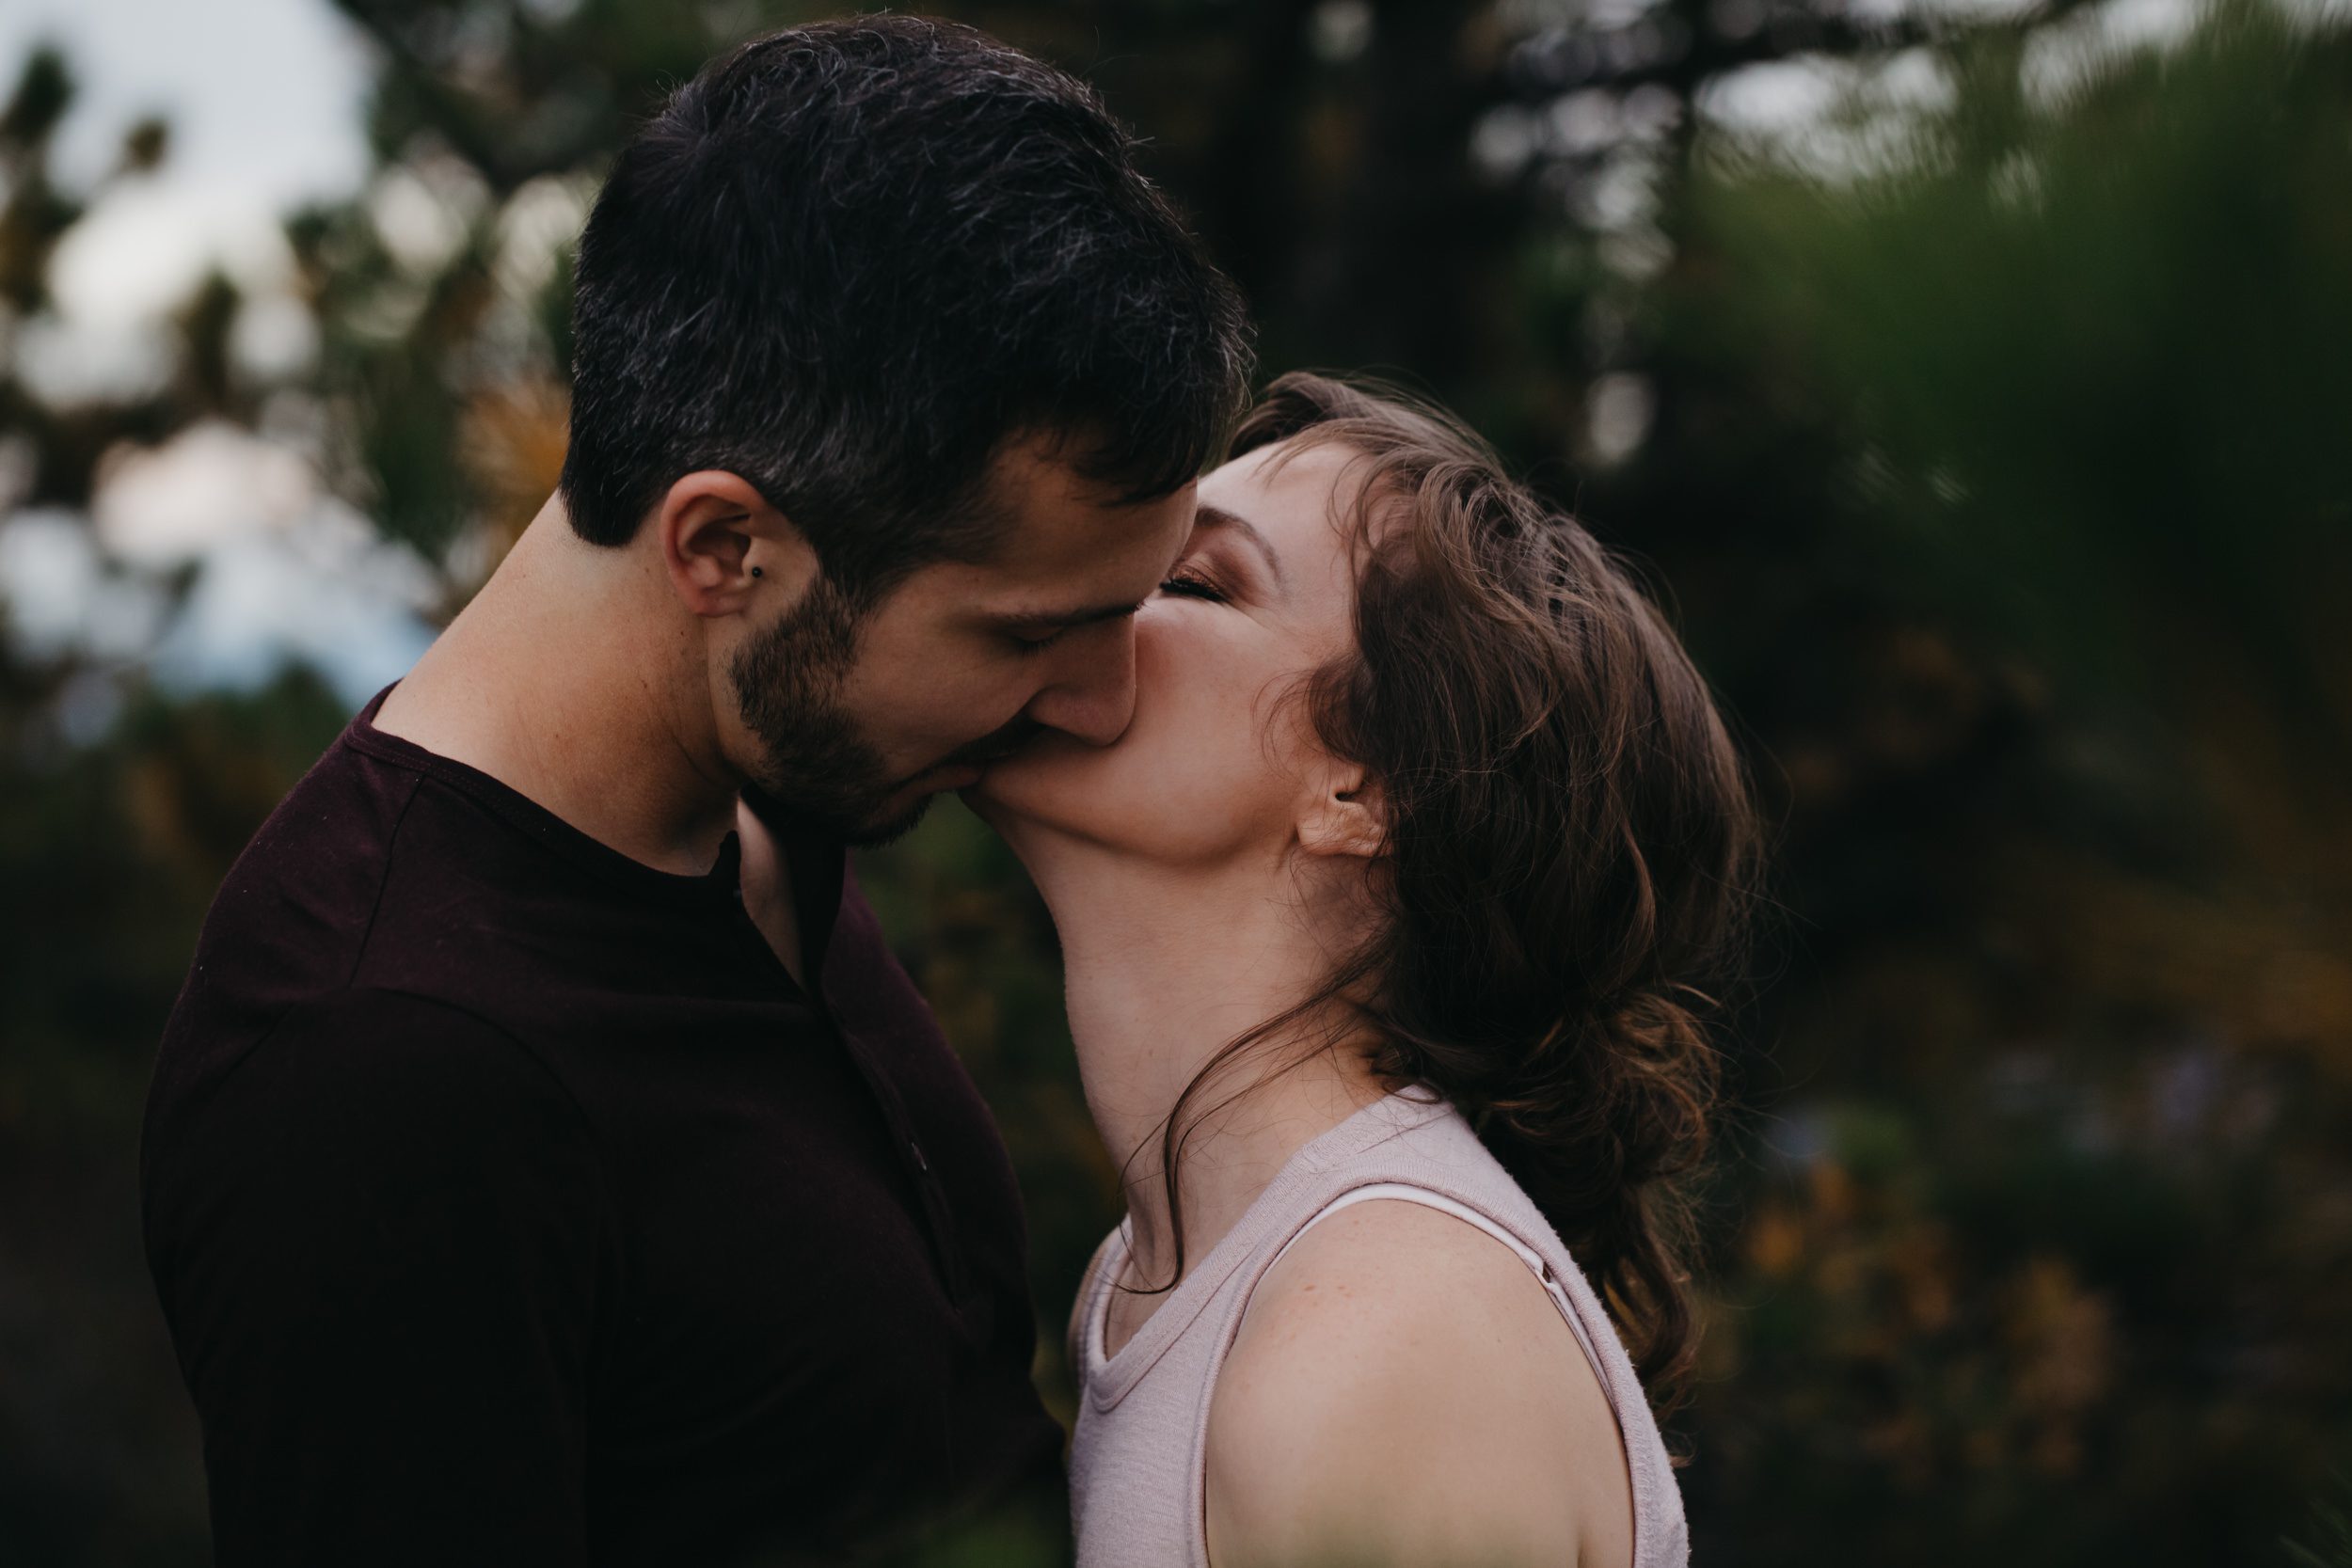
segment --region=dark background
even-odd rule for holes
[[[2153,1564],[2352,1562],[2352,1536],[2326,1520],[2352,1492],[2352,35],[2344,13],[2249,0],[1931,10],[1779,1],[1122,0],[1121,4],[943,6],[1096,81],[1254,305],[1267,373],[1300,365],[1386,368],[1446,398],[1660,582],[1754,755],[1775,826],[1774,911],[1728,1047],[1738,1093],[1710,1200],[1703,1383],[1674,1428],[1700,1563]],[[372,44],[371,185],[413,177],[462,236],[430,261],[389,243],[369,190],[287,217],[314,352],[262,372],[234,352],[240,290],[219,275],[185,300],[147,385],[60,403],[19,372],[19,336],[51,314],[51,259],[100,190],[54,174],[53,133],[73,114],[74,62],[53,53],[13,62],[0,140],[0,506],[86,515],[110,464],[218,420],[287,446],[378,530],[429,565],[438,615],[457,607],[550,487],[561,451],[567,280],[506,264],[515,204],[585,191],[632,118],[728,41],[823,8],[649,0],[341,2]],[[0,657],[0,1560],[32,1566],[205,1561],[199,1449],[137,1249],[135,1137],[151,1054],[206,902],[246,837],[355,705],[301,667],[241,689],[193,689],[148,658],[5,639]],[[1029,1196],[1048,1396],[1070,1408],[1058,1331],[1081,1262],[1117,1211],[1067,1053],[1051,932],[1007,855],[954,805],[864,869],[870,892],[998,1115]],[[1740,130],[1725,106],[1775,63],[1834,91],[1778,135]],[[161,123],[133,130],[116,180],[170,157]],[[1002,1539],[967,1544],[957,1561],[1030,1561]],[[144,578],[167,604],[192,591],[194,568]]]

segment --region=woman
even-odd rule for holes
[[[1693,988],[1727,948],[1755,838],[1743,777],[1707,689],[1658,614],[1582,529],[1507,481],[1491,451],[1449,418],[1389,392],[1298,373],[1276,382],[1200,492],[1200,523],[1177,568],[1137,620],[1136,717],[1118,744],[1096,750],[1054,735],[992,769],[969,798],[1019,852],[1050,904],[1064,945],[1071,1020],[1090,1111],[1128,1179],[1129,1218],[1097,1254],[1073,1327],[1085,1391],[1072,1464],[1082,1564],[1533,1563],[1651,1568],[1687,1556],[1678,1496],[1642,1385],[1662,1393],[1687,1370],[1693,1336],[1665,1180],[1688,1168],[1703,1143],[1711,1074]]]

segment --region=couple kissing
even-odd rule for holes
[[[884,15],[788,29],[735,49],[680,87],[618,156],[580,241],[571,435],[560,488],[416,668],[368,705],[261,829],[214,904],[155,1065],[140,1150],[146,1254],[199,1419],[218,1564],[685,1564],[857,1560],[1025,1499],[1061,1521],[1089,1568],[1443,1562],[1671,1568],[1689,1548],[1656,1417],[1689,1369],[1694,1331],[1673,1192],[1707,1136],[1712,1063],[1701,989],[1735,951],[1757,834],[1747,783],[1706,683],[1626,568],[1441,408],[1362,378],[1292,372],[1255,392],[1247,314],[1089,87],[968,27]],[[1030,1383],[1037,1333],[1018,1192],[993,1121],[860,896],[848,853],[900,835],[954,790],[1016,851],[1055,916],[1080,1078],[1128,1208],[1075,1291],[1079,1419],[1067,1439]]]

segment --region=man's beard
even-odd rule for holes
[[[803,596],[770,631],[742,646],[731,660],[727,671],[741,719],[760,745],[757,788],[787,813],[824,834],[856,847],[880,847],[906,835],[927,814],[930,796],[919,796],[910,806],[885,816],[889,802],[907,781],[892,779],[881,752],[861,737],[841,696],[855,659],[862,617],[858,607],[832,582],[820,575]]]
[[[883,755],[862,736],[841,696],[854,665],[863,616],[857,604],[821,576],[771,630],[738,650],[726,672],[742,721],[760,744],[759,772],[753,792],[822,834],[858,847],[878,847],[902,838],[925,817],[934,796],[927,791],[892,813],[891,802],[925,773],[961,764],[984,764],[1012,752],[1044,727],[1024,715],[952,751],[915,773],[893,779]]]

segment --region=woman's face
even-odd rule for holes
[[[1294,451],[1287,443],[1258,450],[1216,469],[1199,483],[1199,519],[1168,579],[1138,612],[1136,625],[1136,691],[1133,721],[1115,743],[1100,748],[1054,733],[990,769],[966,797],[1043,878],[1076,845],[1175,866],[1203,867],[1279,854],[1304,809],[1325,787],[1329,761],[1295,695],[1302,679],[1353,645],[1354,566],[1343,520],[1354,510],[1347,447],[1325,441]]]

